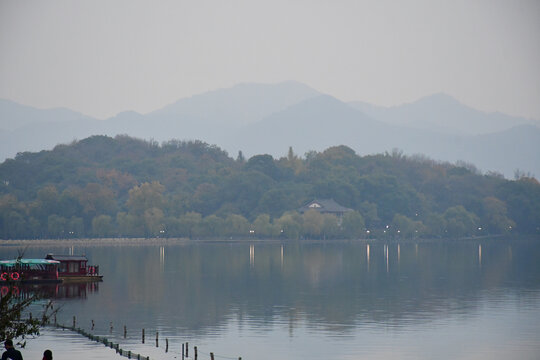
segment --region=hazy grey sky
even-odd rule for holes
[[[419,0],[415,1],[307,0],[246,0],[142,1],[138,0],[42,1],[0,0],[0,97],[36,107],[66,107],[103,119],[126,109],[146,113],[187,96],[244,82],[271,83],[294,79],[345,101],[359,100],[381,105],[396,105],[438,92],[445,92],[467,104],[485,111],[496,111],[540,119],[540,0]]]

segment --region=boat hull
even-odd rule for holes
[[[102,275],[84,276],[85,275],[77,276],[65,276],[59,275],[59,278],[64,282],[101,282],[103,277]]]
[[[27,279],[11,280],[7,282],[1,282],[0,285],[17,284],[29,284],[50,283],[62,283],[62,279],[42,279],[36,278],[38,279]]]

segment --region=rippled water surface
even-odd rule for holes
[[[61,286],[43,290],[62,307],[56,321],[70,326],[75,315],[77,325],[94,334],[106,337],[121,347],[154,359],[181,359],[181,345],[189,342],[190,358],[196,345],[200,359],[209,359],[212,351],[218,359],[352,359],[540,359],[540,239],[518,240],[483,239],[475,241],[443,242],[438,241],[391,243],[373,242],[279,243],[258,242],[196,243],[169,245],[120,246],[28,247],[25,257],[42,257],[48,252],[86,254],[92,263],[99,264],[104,281],[94,286],[80,285]],[[56,359],[121,359],[114,351],[74,333],[50,328],[41,337],[29,341],[23,352],[25,359],[39,358],[45,348],[52,349]],[[18,248],[3,245],[0,258],[16,257]],[[141,340],[143,327],[146,336],[144,345]]]

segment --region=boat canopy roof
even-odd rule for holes
[[[62,255],[50,254],[51,253],[47,254],[45,258],[48,259],[52,260],[65,261],[88,261],[88,260],[85,255],[68,255],[60,254]]]
[[[16,266],[17,264],[32,265],[43,265],[60,264],[60,262],[55,260],[41,259],[26,259],[22,259],[4,260],[0,260],[0,266],[8,266],[6,267]]]

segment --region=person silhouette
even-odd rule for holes
[[[52,351],[47,349],[46,351],[45,349],[43,356],[43,360],[51,360],[53,359],[52,352]]]
[[[1,360],[23,360],[22,353],[21,355],[20,351],[16,350],[13,345],[13,341],[11,339],[7,339],[4,343],[4,348],[5,346],[6,351],[3,352]]]

